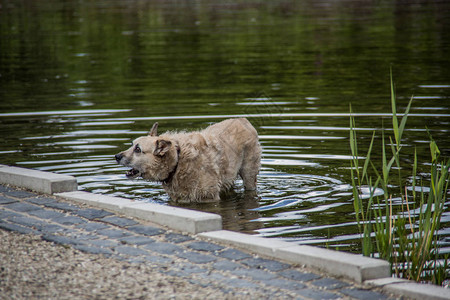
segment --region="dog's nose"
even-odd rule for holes
[[[120,162],[123,157],[123,154],[119,153],[115,155],[115,158],[117,162]]]

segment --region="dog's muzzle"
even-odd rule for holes
[[[120,163],[123,157],[123,154],[119,153],[115,155],[115,158],[118,163]]]
[[[139,170],[132,168],[126,172],[126,175],[127,177],[132,179],[137,177],[141,175],[141,173]],[[122,165],[127,166],[122,160],[124,157],[125,156],[121,153],[119,153],[115,155],[116,162]]]

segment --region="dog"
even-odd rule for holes
[[[242,178],[245,189],[251,191],[257,190],[257,176],[259,172],[261,159],[261,148],[256,130],[246,118],[238,118],[234,119],[228,119],[212,125],[201,131],[187,132],[167,132],[158,136],[158,122],[154,124],[147,136],[143,136],[134,140],[130,148],[115,155],[115,159],[119,164],[131,168],[125,175],[132,179],[140,176],[145,180],[161,182],[164,189],[173,201],[179,203],[212,202],[220,200],[220,192],[231,188],[238,175]]]

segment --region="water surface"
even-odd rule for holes
[[[359,248],[350,184],[349,104],[354,111],[362,150],[366,148],[374,130],[379,141],[383,127],[390,136],[389,70],[392,66],[398,98],[399,111],[403,111],[411,95],[415,98],[403,142],[405,151],[410,154],[417,148],[421,174],[427,178],[429,158],[427,128],[438,143],[443,155],[448,157],[450,152],[450,59],[450,4],[444,1],[242,1],[86,1],[51,1],[40,3],[33,1],[2,1],[0,9],[0,151],[1,163],[76,176],[81,190],[172,205],[159,184],[125,178],[125,168],[115,164],[114,154],[128,147],[131,140],[146,133],[155,121],[160,122],[160,131],[181,129],[196,130],[230,117],[247,117],[258,130],[263,150],[263,158],[257,197],[246,194],[239,179],[233,190],[223,195],[220,203],[188,207],[218,213],[223,216],[225,228],[270,237],[278,237],[301,244],[315,244],[355,251]],[[440,240],[446,253],[450,250],[450,213],[448,207],[443,216]],[[375,160],[380,154],[379,148],[374,154]]]

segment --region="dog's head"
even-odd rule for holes
[[[157,135],[158,123],[155,123],[151,129],[147,136],[140,137],[134,140],[130,148],[115,155],[115,158],[118,163],[127,167],[132,168],[125,174],[129,178],[135,178],[139,176],[150,181],[163,181],[167,179],[172,171],[176,168],[178,161],[178,151],[179,147],[177,142],[166,137]]]

